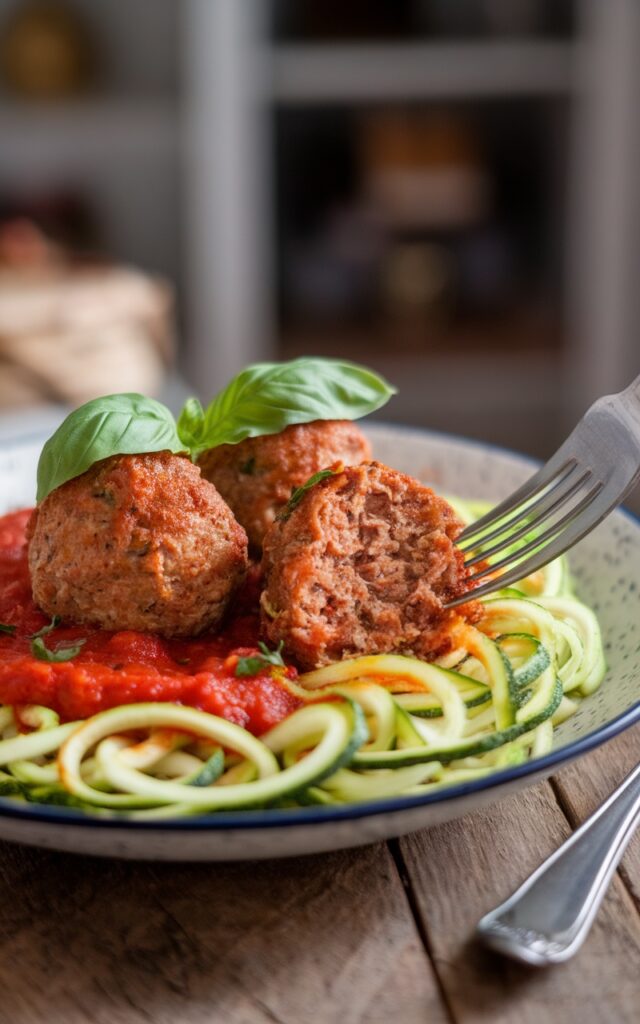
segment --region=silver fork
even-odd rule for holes
[[[467,578],[473,586],[463,595],[447,603],[452,607],[510,585],[541,568],[570,548],[600,523],[624,498],[640,478],[640,380],[639,376],[619,394],[600,398],[593,404],[558,450],[540,470],[488,514],[468,526],[458,537],[457,544],[465,555],[465,567],[478,567]]]
[[[640,764],[632,771],[618,788],[605,802],[566,842],[539,867],[507,901],[483,917],[477,927],[477,934],[486,945],[507,956],[528,964],[542,966],[567,960],[578,950],[584,941],[615,870],[640,819]]]

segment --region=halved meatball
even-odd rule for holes
[[[90,470],[53,491],[35,511],[29,527],[29,562],[34,600],[45,612],[72,622],[94,624],[110,630],[128,629],[155,632],[168,637],[196,635],[219,624],[232,595],[244,577],[248,562],[246,534],[212,484],[202,478],[199,469],[185,457],[164,452],[139,455],[118,455],[97,463]]]
[[[338,461],[346,465],[356,464],[371,458],[370,444],[357,426],[349,421],[318,421],[288,427],[278,434],[249,438],[235,445],[225,444],[205,452],[198,461],[204,477],[214,484],[248,534],[250,544],[255,551],[261,549],[264,536],[279,510],[287,503],[293,489],[303,484],[316,472]]]
[[[428,660],[452,647],[451,628],[461,614],[474,615],[472,604],[447,612],[442,604],[466,591],[464,560],[453,542],[463,527],[450,505],[417,481],[376,461],[346,468],[311,488],[286,520],[275,523],[265,538],[263,559],[264,587],[261,599],[261,624],[265,639],[274,645],[283,640],[286,651],[302,669],[310,669],[348,656],[394,652],[409,653]]]

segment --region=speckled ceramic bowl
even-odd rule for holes
[[[295,855],[364,844],[455,818],[541,779],[563,763],[581,755],[640,719],[640,523],[622,512],[616,512],[570,554],[571,567],[580,594],[598,613],[605,640],[609,670],[601,689],[583,702],[575,715],[556,730],[554,751],[541,758],[480,779],[419,797],[398,798],[340,808],[320,808],[226,813],[152,824],[99,820],[71,810],[26,805],[0,798],[0,838],[62,850],[122,857],[176,860],[233,860]],[[438,491],[491,500],[501,499],[531,474],[532,462],[514,454],[449,436],[370,424],[368,429],[376,457],[433,485]],[[23,442],[0,453],[0,512],[33,503],[36,466],[41,440]]]

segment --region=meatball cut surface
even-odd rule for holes
[[[247,566],[247,536],[213,485],[202,478],[199,469],[185,457],[163,452],[150,454],[115,456],[94,465],[90,470],[53,491],[35,511],[29,527],[29,563],[35,602],[49,615],[59,615],[66,621],[93,624],[112,630],[126,629],[155,632],[168,637],[176,635],[193,636],[218,624],[234,591],[243,579]]]
[[[451,627],[460,620],[460,609],[445,611],[442,603],[466,591],[463,557],[453,542],[463,526],[449,504],[412,478],[374,461],[354,467],[349,467],[312,487],[285,521],[277,522],[266,536],[263,555],[264,585],[261,601],[261,623],[265,638],[273,645],[283,640],[286,651],[305,670],[350,656],[394,652],[410,654],[429,659],[452,648]],[[463,606],[462,613],[473,617],[473,605]]]
[[[287,502],[293,489],[303,484],[316,472],[338,461],[348,466],[371,458],[370,444],[357,426],[350,421],[319,421],[293,425],[277,434],[247,439],[235,445],[225,444],[204,453],[198,461],[204,476],[214,484],[247,532],[253,550],[262,548],[263,539],[276,514]]]

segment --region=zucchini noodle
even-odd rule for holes
[[[606,670],[597,617],[573,593],[566,560],[562,557],[515,586],[484,599],[482,616],[476,625],[456,626],[455,651],[431,664],[396,653],[358,657],[337,662],[291,681],[278,666],[271,670],[304,705],[260,738],[224,719],[178,704],[150,703],[126,705],[104,711],[84,721],[61,724],[54,711],[40,706],[0,707],[0,794],[24,801],[74,806],[94,814],[151,820],[222,810],[342,804],[424,793],[482,777],[497,770],[545,755],[553,746],[554,728],[574,714],[580,703],[600,685]],[[466,522],[482,514],[488,506],[455,499],[452,503]]]

